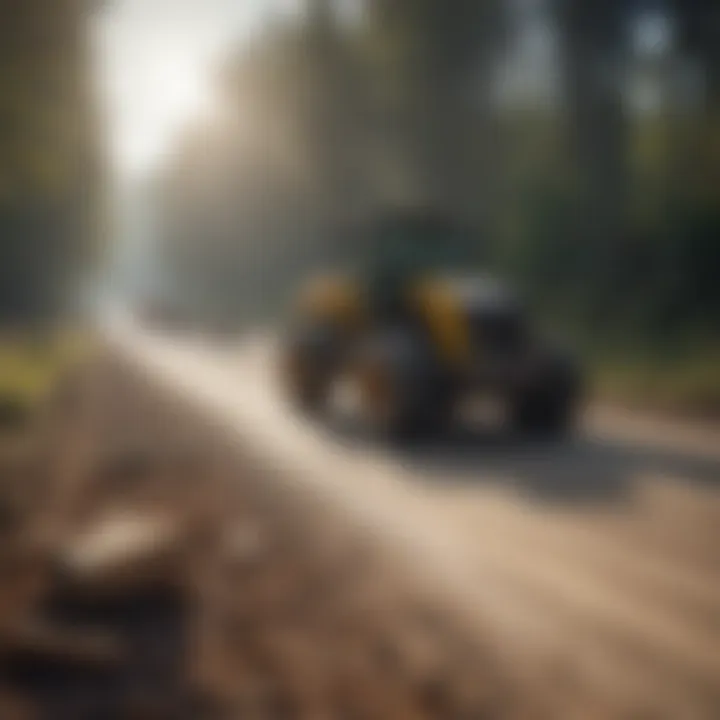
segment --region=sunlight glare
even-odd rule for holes
[[[213,102],[210,80],[204,75],[202,64],[167,54],[162,61],[147,67],[143,80],[142,94],[136,87],[134,102],[125,104],[126,114],[123,124],[125,129],[117,150],[118,162],[122,170],[134,175],[143,174],[156,165],[171,148],[173,139],[193,119],[208,115],[212,112]]]

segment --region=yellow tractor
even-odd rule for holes
[[[297,295],[281,345],[281,376],[289,398],[298,408],[315,413],[324,409],[338,380],[347,381],[356,389],[362,416],[373,430],[392,440],[418,439],[443,429],[476,400],[490,400],[503,411],[501,417],[515,430],[525,433],[557,435],[570,428],[579,395],[580,375],[574,359],[537,335],[514,293],[496,279],[472,271],[456,228],[435,213],[395,213],[383,219],[366,241],[371,259],[364,270],[311,277]]]

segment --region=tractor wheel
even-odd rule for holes
[[[336,334],[331,327],[320,323],[308,323],[291,331],[282,351],[282,380],[286,395],[292,404],[301,411],[314,414],[324,409],[334,373],[334,360],[337,342]]]
[[[365,419],[371,432],[385,440],[404,444],[425,440],[441,431],[448,423],[452,408],[452,394],[428,348],[409,333],[398,331],[385,333],[371,341],[361,352],[357,376]]]
[[[579,380],[576,368],[566,359],[558,356],[549,358],[546,366],[533,385],[524,389],[515,399],[512,410],[513,427],[522,434],[540,438],[555,439],[563,437],[572,429],[579,398]]]
[[[513,411],[513,426],[520,434],[551,439],[562,437],[568,430],[571,424],[571,405],[565,397],[542,391],[532,391],[525,394],[517,401]]]

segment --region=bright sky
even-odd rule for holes
[[[121,177],[140,177],[154,166],[171,146],[173,137],[192,117],[212,110],[211,69],[221,54],[233,41],[249,35],[261,25],[271,13],[287,12],[297,8],[299,0],[113,0],[99,22],[97,35],[101,83],[109,116],[112,158]]]

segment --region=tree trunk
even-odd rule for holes
[[[622,260],[622,246],[625,232],[628,186],[626,121],[622,93],[623,66],[625,55],[622,4],[619,0],[605,0],[601,2],[578,2],[574,0],[559,0],[556,8],[560,29],[567,123],[567,150],[575,184],[575,227],[576,241],[588,245],[587,267],[581,270],[583,284],[590,282],[595,298],[606,297],[611,288],[617,266]]]

